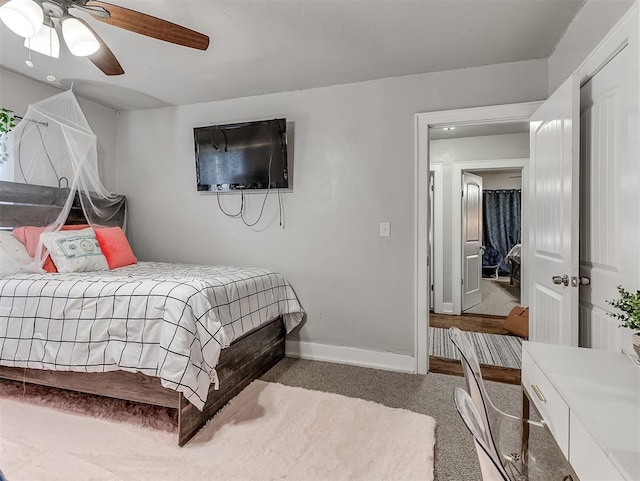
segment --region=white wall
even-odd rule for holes
[[[119,125],[118,191],[129,196],[131,241],[136,254],[143,260],[174,261],[263,266],[281,271],[293,285],[308,315],[307,323],[291,339],[409,355],[414,355],[415,144],[414,114],[418,112],[538,100],[546,97],[546,60],[541,60],[381,80],[154,110],[121,113]],[[286,215],[286,230],[278,228],[276,195],[267,201],[266,218],[271,224],[256,232],[219,213],[215,196],[196,193],[193,139],[193,126],[281,116],[294,123],[293,192],[282,194]],[[378,237],[378,222],[391,222],[391,238]],[[231,211],[238,206],[239,196],[224,196],[224,202]],[[252,220],[263,196],[250,195]]]
[[[114,110],[89,100],[78,98],[79,103],[92,129],[97,137],[98,160],[99,174],[103,183],[108,190],[114,190],[116,177],[117,131],[117,114]],[[29,105],[61,92],[59,89],[0,68],[0,106],[12,110],[18,115],[24,115]]]
[[[451,192],[461,190],[461,182],[459,178],[454,179],[454,167],[455,163],[472,161],[478,163],[478,169],[482,169],[482,161],[493,160],[529,158],[529,133],[518,133],[501,135],[437,140],[430,141],[430,159],[433,164],[443,164],[443,188],[445,201],[442,206],[443,232],[443,241],[442,250],[438,249],[433,255],[443,257],[443,271],[441,275],[443,282],[443,303],[448,304],[453,302],[454,283],[460,285],[461,273],[454,272],[454,255],[460,255],[460,247],[454,245],[453,239],[454,233],[453,218],[454,220],[453,204],[447,200],[452,198]]]
[[[549,94],[556,90],[578,67],[608,32],[630,8],[635,0],[588,0],[569,26],[562,38],[548,59],[549,69]]]
[[[520,133],[448,139],[434,140],[430,141],[430,159],[432,163],[450,165],[456,162],[522,158],[529,156],[529,132]]]
[[[521,182],[520,172],[515,173],[513,172],[507,173],[499,172],[495,173],[491,172],[473,172],[483,178],[483,190],[522,189]]]

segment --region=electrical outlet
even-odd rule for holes
[[[380,237],[390,237],[390,223],[388,222],[381,222],[379,226],[379,233]]]

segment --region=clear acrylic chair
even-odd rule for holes
[[[543,422],[528,419],[506,413],[495,406],[486,390],[475,349],[465,334],[457,328],[453,327],[449,329],[449,337],[459,352],[469,397],[474,405],[487,435],[486,448],[494,458],[499,460],[510,479],[521,481],[538,479],[549,480],[565,480],[571,472]]]
[[[486,428],[483,417],[478,411],[473,401],[468,393],[461,388],[457,387],[454,393],[454,398],[456,407],[459,414],[472,435],[480,466],[483,481],[511,481],[493,447],[493,441],[489,432]]]

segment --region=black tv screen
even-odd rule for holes
[[[194,128],[197,184],[198,191],[223,192],[250,189],[276,189],[289,188],[287,152],[286,119],[269,120]]]

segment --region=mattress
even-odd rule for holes
[[[302,320],[303,310],[292,288],[281,274],[266,269],[225,266],[205,266],[148,262],[141,263],[109,271],[61,274],[20,274],[0,279],[0,365],[14,367],[89,372],[120,370],[139,372],[160,378],[162,385],[180,392],[199,409],[203,409],[210,383],[217,383],[216,366],[221,350],[242,335],[282,315],[288,333]]]
[[[511,259],[519,264],[521,263],[521,254],[522,246],[521,244],[517,244],[515,245],[514,245],[505,258],[506,263],[508,264]]]

